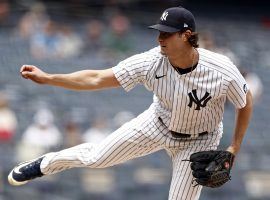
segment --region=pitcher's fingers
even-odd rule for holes
[[[25,68],[28,66],[26,65],[22,65],[22,67],[20,68],[20,72],[21,74],[24,70],[25,72]]]
[[[23,71],[32,71],[34,68],[34,66],[28,65],[23,65],[20,70],[21,74]]]
[[[24,72],[21,72],[22,77],[26,79],[28,79],[31,75],[33,73],[26,71],[22,71]]]

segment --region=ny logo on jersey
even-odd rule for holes
[[[168,17],[168,12],[167,11],[163,13],[160,19],[162,21],[166,21],[167,15]]]
[[[189,92],[188,95],[190,99],[188,106],[191,107],[192,107],[193,103],[193,101],[196,105],[195,111],[196,110],[200,110],[201,107],[205,107],[207,103],[212,97],[211,98],[210,93],[206,92],[204,96],[200,99],[198,98],[197,94],[197,90],[195,89],[193,90],[191,91],[193,92]]]

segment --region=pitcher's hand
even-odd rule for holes
[[[41,70],[37,67],[32,65],[23,65],[20,70],[21,76],[26,79],[29,79],[39,84],[45,84],[49,77],[49,74],[46,73]]]

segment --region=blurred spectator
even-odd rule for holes
[[[199,40],[199,47],[204,48],[210,50],[214,50],[216,47],[212,33],[207,31],[204,31],[200,33]]]
[[[61,58],[65,58],[77,56],[81,51],[83,43],[82,42],[81,38],[73,31],[72,27],[71,27],[67,25],[62,25],[59,30],[58,35],[58,40],[56,50],[56,56],[58,56]]]
[[[98,143],[100,142],[107,137],[107,136],[111,131],[109,127],[109,124],[106,118],[104,117],[97,117],[94,121],[89,129],[83,134],[83,138],[84,142]]]
[[[249,72],[245,70],[241,70],[240,72],[241,72],[244,78],[245,78],[250,90],[252,94],[253,99],[253,103],[255,104],[259,102],[263,93],[263,86],[262,82],[260,78],[257,74],[253,72]]]
[[[47,14],[45,5],[43,3],[39,2],[35,3],[33,3],[33,4],[30,8],[29,12],[27,12],[21,19],[19,23],[19,34],[21,38],[28,39],[44,28],[44,25],[48,22],[49,18]]]
[[[84,51],[87,53],[92,52],[96,52],[100,50],[104,47],[103,34],[104,25],[103,25],[102,21],[96,20],[92,20],[88,22],[85,27],[85,33],[84,47]]]
[[[130,22],[128,18],[124,15],[118,13],[112,16],[109,23],[110,23],[110,32],[107,33],[106,38],[106,45],[108,48],[109,53],[112,57],[123,56],[128,54],[132,49],[132,40],[129,30],[130,32]]]
[[[262,27],[269,29],[270,29],[270,17],[269,16],[265,16],[261,18],[263,19],[261,21]]]
[[[62,137],[60,132],[56,126],[54,124],[54,118],[53,114],[49,109],[45,108],[40,108],[36,113],[33,118],[33,122],[26,130],[23,134],[22,137],[21,142],[19,145],[18,154],[19,160],[31,159],[34,157],[39,156],[45,153],[50,150],[52,150],[58,146],[61,145],[62,141]]]
[[[213,35],[210,31],[204,31],[200,33],[199,38],[199,47],[207,49],[215,52],[218,53],[222,54],[230,58],[235,65],[237,66],[239,65],[239,61],[233,52],[228,48],[227,48],[224,46],[221,47],[216,45],[215,39]]]
[[[76,122],[72,120],[68,120],[65,125],[65,130],[64,141],[64,145],[66,148],[74,146],[80,144],[82,141],[81,134],[79,126]]]
[[[30,42],[30,50],[33,57],[40,59],[53,58],[58,57],[59,46],[60,42],[60,38],[58,34],[58,28],[56,22],[51,21],[47,21],[44,28],[37,32],[31,37]]]
[[[8,26],[10,21],[9,22],[10,12],[10,4],[8,0],[0,0],[0,27],[3,26]]]
[[[0,142],[2,143],[6,143],[11,142],[15,134],[17,126],[17,119],[15,113],[10,109],[6,95],[4,93],[0,93]]]
[[[113,125],[114,129],[116,129],[120,127],[125,123],[131,120],[135,117],[133,113],[129,111],[124,110],[119,112],[114,116],[113,121]]]

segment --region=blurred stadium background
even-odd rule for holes
[[[127,94],[121,89],[93,92],[76,92],[63,89],[37,85],[22,79],[18,73],[22,64],[34,64],[51,73],[66,73],[88,68],[101,69],[116,65],[119,61],[133,54],[150,49],[156,45],[157,33],[145,28],[157,20],[162,10],[168,7],[181,5],[191,10],[197,19],[198,31],[201,36],[201,46],[221,52],[229,56],[238,65],[250,84],[255,96],[255,106],[253,118],[232,172],[232,180],[220,189],[204,189],[201,196],[202,200],[265,200],[270,199],[270,136],[269,132],[270,94],[270,24],[270,1],[222,0],[218,1],[208,0],[201,1],[189,0],[178,1],[168,0],[76,0],[54,1],[16,0],[0,0],[0,200],[27,200],[31,199],[48,200],[83,200],[87,199],[96,200],[162,200],[167,199],[171,173],[171,167],[169,159],[165,153],[161,152],[107,169],[90,170],[84,169],[75,169],[39,180],[22,187],[9,186],[6,179],[8,173],[14,164],[22,160],[34,157],[48,151],[59,150],[83,142],[100,140],[110,132],[132,117],[137,115],[149,106],[152,100],[152,94],[139,86]],[[234,120],[234,108],[228,103],[224,118],[224,135],[220,148],[224,148],[230,144]]]

